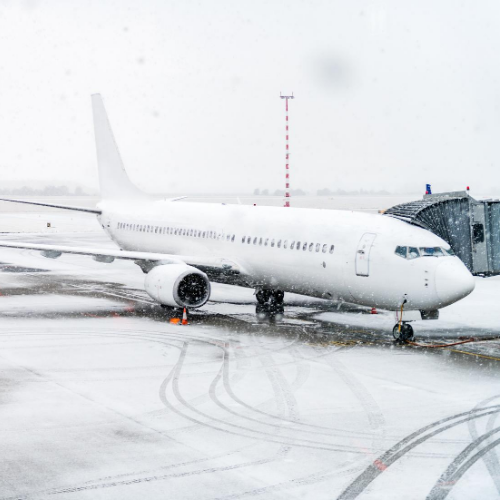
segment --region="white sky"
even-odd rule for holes
[[[284,101],[279,99],[279,91],[296,94],[290,110],[291,185],[314,193],[319,187],[421,192],[428,181],[436,192],[465,188],[500,195],[500,29],[500,2],[447,0],[341,1],[186,0],[178,1],[0,0],[0,180],[3,184],[39,181],[78,184],[98,188],[89,94],[101,92],[125,163],[132,179],[143,189],[155,192],[249,192],[256,188],[284,188]]]

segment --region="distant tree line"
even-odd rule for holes
[[[259,196],[284,196],[285,192],[285,190],[283,190],[277,189],[272,192],[270,190],[266,189],[261,190],[258,188],[256,188],[253,193],[254,195]],[[307,194],[306,192],[300,189],[291,189],[289,193],[293,196],[303,196]]]
[[[318,189],[316,193],[317,196],[335,196],[358,195],[390,195],[391,193],[385,190],[352,190],[352,191],[340,189],[332,190],[328,188]],[[255,188],[253,194],[257,196],[284,196],[285,192],[284,190],[277,189],[273,191],[266,189]],[[310,194],[300,189],[292,189],[289,193],[293,196],[303,196]]]
[[[26,186],[19,188],[10,189],[0,188],[0,194],[12,196],[86,196],[87,194],[79,185],[72,191],[66,186],[63,185],[59,186],[49,185],[42,188],[34,188]]]
[[[354,190],[348,191],[350,190],[337,189],[333,191],[327,188],[317,190],[317,196],[334,196],[357,195],[390,195],[391,193],[385,190],[366,190],[362,189],[358,190]]]

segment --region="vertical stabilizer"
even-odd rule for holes
[[[98,165],[101,199],[126,199],[144,197],[144,195],[130,180],[126,172],[114,138],[104,106],[102,98],[100,94],[91,95],[93,112],[97,159]]]

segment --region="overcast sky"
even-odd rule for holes
[[[455,190],[470,185],[473,191],[500,195],[500,1],[415,0],[369,1],[157,0],[128,1],[0,0],[0,183],[7,184],[32,181],[80,184],[98,189],[90,94],[101,92],[129,175],[144,190],[156,192],[250,192],[256,187],[273,189],[284,188],[284,104],[278,94],[294,92],[296,99],[290,103],[291,186],[314,192],[321,187],[421,192],[428,181],[436,191]]]

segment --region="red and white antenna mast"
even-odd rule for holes
[[[280,94],[280,98],[285,99],[286,105],[286,187],[285,192],[284,207],[290,207],[290,187],[289,164],[289,153],[290,155],[289,146],[289,128],[288,105],[288,99],[294,99],[293,93],[289,96],[285,96]]]

